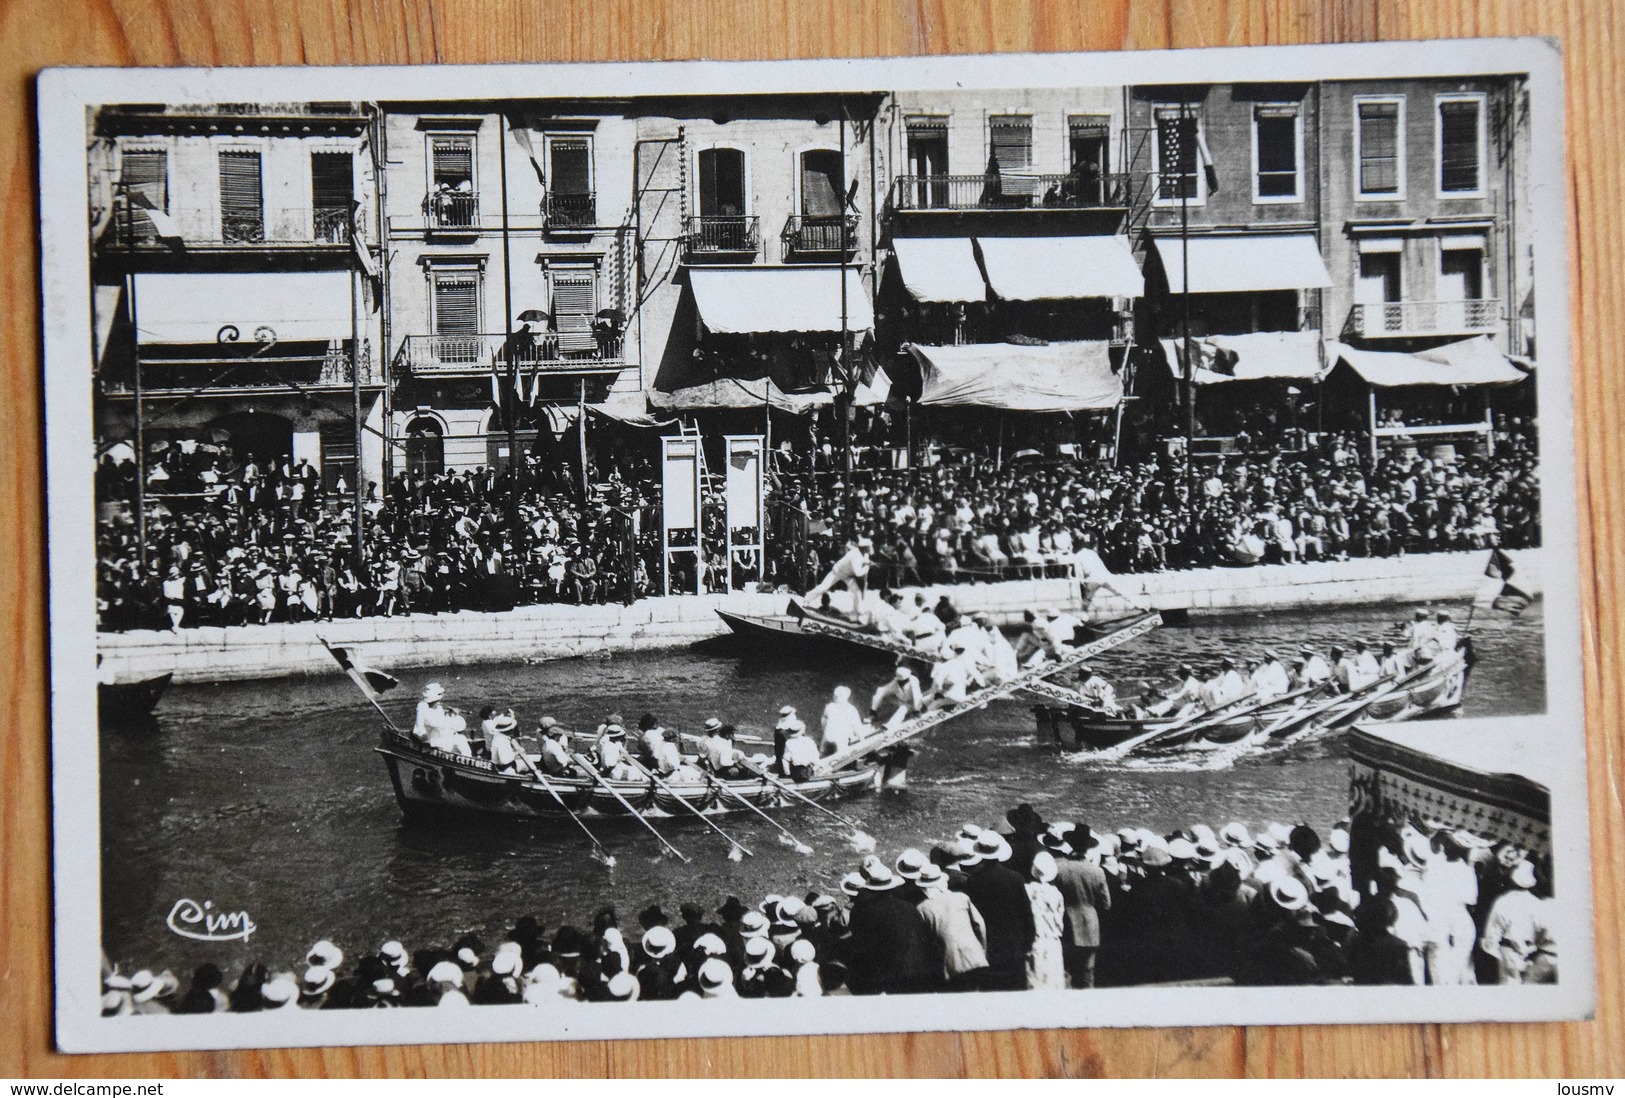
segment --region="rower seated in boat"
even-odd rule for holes
[[[1077,690],[1091,706],[1107,714],[1116,715],[1121,711],[1115,695],[1115,687],[1091,666],[1085,665],[1077,668]]]
[[[857,707],[851,700],[851,689],[843,684],[834,688],[831,701],[825,705],[820,720],[820,733],[819,750],[821,756],[835,754],[868,734],[868,730]]]
[[[1275,651],[1271,649],[1265,649],[1262,658],[1251,673],[1251,680],[1254,693],[1261,701],[1280,697],[1290,692],[1292,683],[1286,668]]]
[[[888,590],[881,590],[879,603],[870,616],[870,623],[878,635],[907,640],[910,619],[902,610],[902,597],[895,592]]]
[[[649,765],[662,776],[674,775],[683,765],[683,759],[678,745],[667,738],[665,730],[658,727],[644,732],[644,743],[649,752]]]
[[[1383,642],[1379,664],[1379,674],[1385,678],[1399,678],[1406,674],[1411,668],[1412,664],[1405,654],[1397,650],[1396,645],[1392,642]]]
[[[713,718],[706,724],[716,721],[716,727],[707,729],[708,733],[703,743],[703,753],[701,758],[706,768],[716,777],[724,779],[734,779],[746,776],[748,772],[740,764],[742,755],[734,745],[736,730],[733,725],[722,723]]]
[[[796,782],[804,782],[810,779],[813,768],[819,760],[819,751],[803,722],[791,731],[785,743],[782,762],[782,773]]]
[[[991,683],[1001,683],[1014,678],[1021,672],[1015,650],[1008,640],[995,624],[991,615],[984,612],[976,615],[972,620],[982,635],[982,649],[977,665],[985,680]]]
[[[912,668],[906,664],[900,664],[895,670],[893,678],[879,687],[874,693],[870,708],[873,719],[887,729],[895,728],[911,717],[920,713],[925,705],[921,685]]]
[[[432,748],[446,752],[472,757],[472,749],[466,734],[467,722],[460,712],[443,705],[445,689],[439,682],[431,682],[424,687],[421,700],[417,705],[412,734],[414,738]]]
[[[597,744],[597,759],[599,770],[611,779],[623,781],[632,779],[637,775],[632,764],[625,744],[626,734],[625,729],[619,724],[609,724]]]
[[[482,722],[485,732],[485,742],[491,763],[500,773],[515,773],[519,768],[518,762],[520,749],[512,734],[517,730],[518,722],[510,709]]]
[[[540,755],[538,761],[541,767],[547,774],[562,777],[573,776],[576,770],[568,744],[568,733],[552,717],[543,717],[537,728],[540,742]]]
[[[1309,645],[1304,645],[1299,648],[1304,661],[1303,679],[1306,685],[1320,685],[1331,681],[1333,677],[1332,665]]]
[[[933,650],[939,647],[946,630],[943,620],[928,608],[923,594],[917,594],[913,606],[904,611],[908,619],[904,631],[905,636],[919,648]]]
[[[1221,658],[1217,673],[1203,687],[1203,703],[1207,709],[1217,709],[1241,698],[1247,693],[1248,687],[1246,682],[1238,671],[1235,662],[1232,658],[1226,656]]]
[[[965,649],[962,642],[955,642],[952,646],[953,655],[935,664],[931,672],[931,686],[927,710],[937,710],[951,708],[966,701],[971,684],[974,668],[966,658]]]
[[[1361,639],[1354,642],[1354,659],[1356,668],[1359,674],[1359,685],[1352,688],[1357,689],[1375,682],[1381,675],[1380,662],[1368,643]]]
[[[1173,691],[1156,700],[1146,700],[1143,704],[1152,716],[1185,716],[1203,706],[1203,683],[1191,663],[1181,663],[1178,668],[1179,684]]]

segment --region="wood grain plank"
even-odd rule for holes
[[[327,64],[841,56],[1031,50],[1144,48],[1524,34],[1551,34],[1565,45],[1570,147],[1570,206],[1585,645],[1599,972],[1598,1020],[1560,1025],[1230,1028],[536,1044],[63,1057],[50,1050],[50,940],[43,541],[37,261],[34,246],[13,246],[0,261],[4,358],[0,363],[0,469],[0,630],[6,658],[0,776],[0,1027],[0,1074],[34,1076],[804,1075],[1470,1075],[1625,1075],[1625,995],[1620,966],[1625,828],[1620,789],[1625,692],[1621,687],[1621,591],[1625,383],[1613,349],[1625,342],[1625,200],[1625,74],[1613,35],[1625,31],[1625,0],[1333,0],[1260,0],[1052,3],[1036,0],[895,0],[891,4],[654,0],[416,3],[405,0],[57,0],[0,5],[0,204],[28,241],[35,219],[31,75],[47,64]]]

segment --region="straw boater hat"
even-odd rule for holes
[[[492,959],[491,968],[493,974],[499,976],[519,976],[523,968],[522,955],[516,952],[500,950]]]
[[[759,911],[747,911],[740,920],[741,935],[746,938],[766,937],[770,931],[770,923],[768,917]]]
[[[786,928],[793,928],[797,926],[804,913],[810,910],[803,901],[794,897],[785,897],[778,902],[774,909],[773,920],[775,927]]]
[[[1187,863],[1195,861],[1197,857],[1197,847],[1187,839],[1177,838],[1168,843],[1168,853],[1175,862]]]
[[[896,872],[906,880],[917,880],[926,866],[931,864],[926,855],[921,851],[915,848],[907,848],[899,855],[894,864]]]
[[[707,933],[697,938],[694,944],[694,948],[701,953],[711,957],[722,956],[727,952],[727,948],[721,937],[712,933]]]
[[[1309,906],[1309,895],[1304,885],[1294,877],[1283,877],[1272,882],[1269,887],[1269,895],[1272,902],[1287,913],[1295,913]]]
[[[699,966],[698,975],[698,980],[702,989],[712,991],[719,990],[731,982],[732,973],[727,963],[714,956]]]
[[[789,951],[791,960],[799,964],[806,964],[814,961],[817,954],[817,948],[809,939],[801,938],[791,943]]]
[[[324,995],[333,987],[336,981],[336,975],[331,968],[320,966],[311,966],[304,972],[301,991],[303,995],[313,998]]]
[[[861,870],[863,889],[873,892],[885,892],[900,886],[903,882],[893,871],[877,858],[871,856],[865,860]]]
[[[442,960],[431,967],[426,976],[426,981],[430,986],[453,987],[461,987],[464,975],[463,970],[454,962],[447,960]]]
[[[328,940],[324,939],[313,944],[307,952],[306,960],[309,965],[336,969],[343,963],[344,954],[335,944]]]
[[[264,984],[261,989],[262,999],[274,1008],[296,1007],[299,994],[299,986],[289,974],[280,974]]]
[[[627,972],[619,972],[606,983],[606,990],[612,1001],[635,1001],[638,997],[640,986],[636,977]]]
[[[645,953],[652,959],[662,959],[670,955],[676,949],[676,941],[674,933],[666,926],[655,926],[646,932],[642,938],[642,945]]]
[[[722,723],[720,719],[715,717],[710,717],[705,720],[703,727],[706,732],[718,732],[722,727]]]
[[[1034,856],[1031,868],[1032,878],[1040,883],[1048,883],[1054,880],[1059,872],[1053,855],[1047,851],[1041,851]]]
[[[146,983],[135,990],[131,1000],[135,1003],[145,1003],[155,998],[171,996],[179,989],[179,981],[170,971],[166,970],[154,976],[149,973]],[[137,983],[132,979],[133,986]]]
[[[513,732],[518,726],[518,722],[510,712],[505,712],[493,718],[492,730],[504,734]]]
[[[863,889],[864,879],[861,873],[854,871],[844,875],[839,884],[840,892],[849,897],[854,897]]]
[[[445,690],[442,684],[435,682],[430,682],[422,689],[422,700],[432,702],[440,700],[445,696]]]
[[[1148,846],[1140,855],[1140,861],[1143,866],[1150,868],[1166,867],[1172,863],[1172,858],[1165,847],[1157,846]]]
[[[744,944],[744,954],[749,967],[764,967],[772,962],[776,951],[771,941],[764,937],[748,939]]]
[[[1002,834],[992,831],[983,831],[976,841],[973,850],[974,862],[966,864],[978,864],[991,861],[1004,862],[1008,861],[1012,855],[1012,849]]]

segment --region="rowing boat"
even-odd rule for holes
[[[648,778],[596,782],[590,775],[549,776],[546,785],[532,774],[500,773],[490,761],[433,749],[402,733],[386,728],[375,750],[383,757],[399,805],[406,815],[474,814],[520,820],[565,819],[569,812],[580,816],[629,817],[628,806],[641,816],[657,818],[691,815],[694,808],[709,816],[746,811],[741,799],[768,811],[799,804],[786,790],[792,790],[815,802],[842,801],[899,780],[907,751],[886,755],[886,762],[866,761],[804,782],[778,778],[776,783],[757,776],[726,780],[703,776],[698,779],[663,778],[664,787]]]
[[[136,681],[116,683],[99,683],[98,688],[98,700],[100,717],[106,721],[131,721],[149,716],[171,684],[172,674],[166,673],[155,677]]]

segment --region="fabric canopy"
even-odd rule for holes
[[[956,346],[908,346],[922,371],[921,405],[977,405],[1015,411],[1058,412],[1114,408],[1123,400],[1121,378],[1110,369],[1110,345],[1102,340],[1033,346],[1006,344],[975,344]]]
[[[786,393],[769,379],[743,380],[726,378],[669,392],[655,390],[648,394],[649,403],[657,410],[670,412],[760,408],[764,403],[780,411],[800,413],[833,403],[833,395],[827,391],[804,393]]]
[[[113,285],[95,285],[92,304],[94,324],[94,362],[100,364],[106,352],[114,325],[124,308],[124,287],[122,283]]]
[[[667,419],[660,419],[650,413],[647,399],[643,393],[611,393],[604,402],[586,405],[588,412],[631,426],[640,427],[652,427],[664,425],[674,421]]]
[[[842,330],[842,283],[838,266],[690,270],[690,282],[701,317],[709,331],[722,334],[789,332],[837,332]],[[873,305],[856,269],[845,270],[845,329],[856,333],[874,328]]]
[[[1254,380],[1281,379],[1317,381],[1323,372],[1321,334],[1317,329],[1300,332],[1269,332],[1227,336],[1210,336],[1195,340],[1197,367],[1195,379],[1198,385]],[[1178,339],[1163,339],[1162,344],[1168,361],[1178,375],[1183,376],[1184,342]]]
[[[1369,384],[1380,387],[1431,385],[1508,385],[1524,380],[1528,375],[1517,367],[1484,336],[1477,337],[1416,353],[1380,352],[1356,349],[1337,342],[1331,346],[1337,357]]]
[[[343,271],[276,272],[144,273],[136,276],[136,319],[140,344],[191,344],[225,342],[275,342],[348,340],[352,334],[350,273]]]
[[[920,302],[980,302],[986,299],[986,288],[970,238],[949,237],[945,238],[901,238],[893,241],[892,247],[904,285],[912,296]]]
[[[1047,300],[1101,297],[1142,297],[1145,284],[1125,236],[1084,236],[1078,237],[976,237],[989,286],[1003,300]]]
[[[857,406],[872,406],[884,404],[889,397],[892,386],[891,379],[885,370],[877,368],[870,379],[859,383],[853,395],[853,404]]]
[[[1239,236],[1193,236],[1188,239],[1191,293],[1267,291],[1329,288],[1333,284],[1314,237],[1306,234],[1276,235],[1255,234]],[[1187,243],[1176,237],[1157,238],[1154,243],[1166,274],[1170,291],[1177,294],[1185,290],[1183,254]]]

